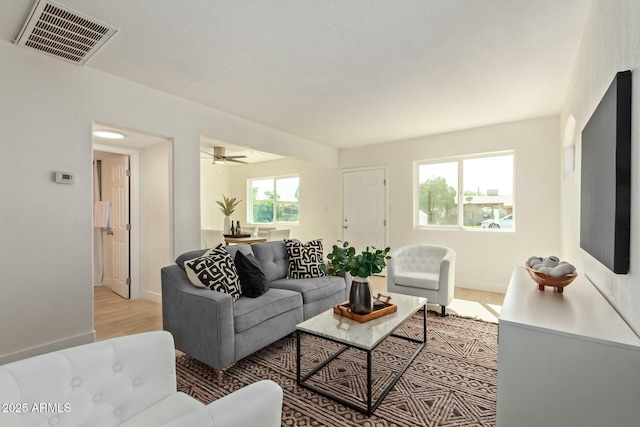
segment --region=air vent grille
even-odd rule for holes
[[[117,29],[55,3],[48,1],[38,0],[34,6],[30,15],[16,39],[16,44],[38,50],[42,52],[77,64],[83,64],[116,33]]]

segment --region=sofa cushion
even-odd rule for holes
[[[322,242],[318,239],[305,244],[297,240],[284,239],[286,246],[289,264],[288,265],[287,278],[292,279],[299,279],[319,277],[326,275],[320,267],[323,263],[323,253]]]
[[[435,273],[409,272],[404,272],[395,274],[395,282],[396,286],[412,287],[421,289],[438,290],[439,288],[439,275]]]
[[[268,282],[287,277],[288,261],[288,257],[286,247],[284,241],[277,241],[273,242],[259,243],[251,245],[254,254],[260,263],[263,272]]]
[[[228,251],[224,247],[221,246],[208,250],[203,256],[184,262],[185,269],[187,276],[192,284],[197,287],[208,288],[212,290],[228,294],[236,301],[240,297],[241,291],[239,277],[234,263]]]
[[[141,412],[130,418],[120,425],[122,427],[156,427],[164,424],[204,407],[202,403],[182,392],[177,392],[162,400]]]
[[[335,276],[320,277],[301,279],[280,279],[270,283],[271,289],[285,289],[297,292],[302,293],[303,303],[306,304],[322,299],[340,292],[344,292],[346,285],[343,277]]]
[[[283,289],[270,289],[268,292],[256,298],[241,297],[233,306],[234,324],[234,329],[237,334],[267,320],[302,306],[302,297],[299,293]]]
[[[241,251],[237,251],[234,260],[239,277],[242,290],[242,295],[253,298],[257,297],[268,291],[269,287],[264,274],[261,269],[259,261],[251,254],[244,255]]]

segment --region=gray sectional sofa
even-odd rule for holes
[[[176,260],[176,264],[161,269],[162,290],[163,329],[172,333],[177,349],[216,369],[222,369],[293,332],[297,324],[346,300],[348,288],[345,278],[337,276],[302,279],[287,279],[288,257],[284,240],[250,245],[242,244],[226,247],[233,259],[238,250],[245,254],[252,254],[260,261],[262,270],[269,284],[269,291],[256,298],[242,296],[234,303],[228,294],[192,286],[184,269],[184,262],[203,255],[206,250],[193,251],[180,255]]]

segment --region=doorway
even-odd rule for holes
[[[94,150],[94,157],[94,286],[104,285],[125,299],[129,299],[131,295],[130,288],[131,280],[130,261],[130,156],[126,155]]]
[[[378,248],[385,248],[387,239],[386,167],[376,167],[372,168],[342,171],[343,216],[342,221],[342,235],[343,241],[347,241],[359,251],[368,246],[374,246]]]
[[[109,267],[116,271],[112,281],[103,280],[103,284],[124,297],[129,297],[133,299],[145,298],[161,304],[161,290],[160,269],[172,263],[173,245],[173,211],[172,207],[173,193],[172,157],[173,143],[171,139],[115,126],[94,122],[92,130],[109,130],[124,135],[120,140],[109,140],[93,135],[92,140],[93,153],[102,152],[116,159],[129,160],[128,169],[122,161],[109,167],[110,162],[102,163],[102,179],[106,188],[108,181],[119,182],[117,178],[129,178],[128,197],[124,183],[121,189],[111,190],[124,200],[129,200],[129,209],[117,212],[122,212],[122,216],[118,218],[112,215],[111,237],[101,230],[106,242],[111,239],[103,255],[114,254],[115,261],[111,265],[107,259],[104,266],[113,265],[105,268],[104,279],[111,279]],[[122,235],[118,236],[114,226],[117,220]],[[126,169],[130,170],[130,176],[126,176]],[[94,227],[94,239],[98,233]],[[98,271],[94,269],[94,276],[98,276]]]

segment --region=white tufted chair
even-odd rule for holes
[[[430,303],[435,303],[441,305],[441,313],[444,318],[446,311],[446,307],[453,300],[454,294],[455,270],[455,261],[456,255],[454,250],[446,247],[430,245],[403,246],[391,254],[391,258],[387,264],[387,291],[415,296],[426,297]]]
[[[0,404],[15,404],[5,412],[0,410],[0,427],[59,426],[125,426],[129,427],[228,426],[281,426],[282,389],[272,381],[260,381],[213,402],[206,406],[187,395],[176,391],[175,350],[172,335],[165,330],[121,337],[49,353],[0,366]],[[251,402],[251,411],[247,411],[247,402]]]

